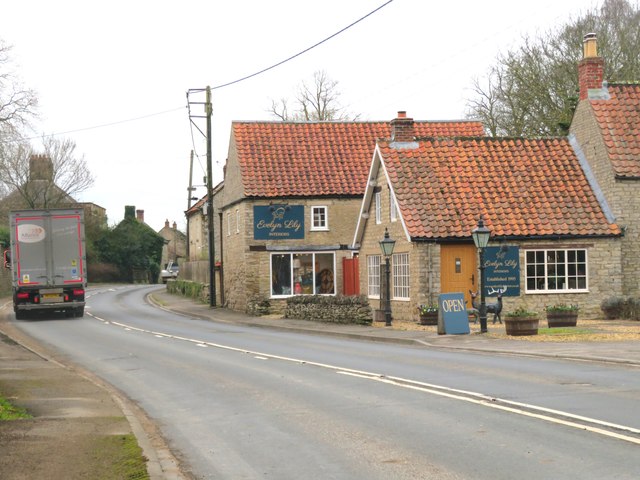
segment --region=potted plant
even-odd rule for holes
[[[549,328],[558,327],[565,327],[576,326],[579,308],[578,305],[557,304],[545,307],[548,325]]]
[[[505,328],[507,335],[517,336],[532,335],[537,335],[539,324],[538,314],[520,307],[515,310],[507,313],[505,316]]]
[[[418,308],[420,318],[419,323],[422,325],[438,325],[438,304],[420,304]]]

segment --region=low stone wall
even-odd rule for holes
[[[365,296],[296,296],[287,299],[287,304],[284,314],[285,318],[290,318],[331,323],[352,324],[359,324],[370,325],[372,322],[372,310]]]

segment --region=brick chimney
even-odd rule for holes
[[[398,111],[397,118],[396,118],[390,122],[391,130],[391,140],[395,142],[412,142],[415,140],[414,127],[414,122],[412,118],[407,118],[406,111]]]
[[[30,156],[29,161],[29,175],[30,181],[39,180],[53,181],[53,164],[51,160],[48,156],[35,154]]]
[[[165,221],[165,228],[167,228],[168,230],[169,226],[169,222],[167,218]]]
[[[578,65],[579,85],[579,99],[584,100],[588,98],[588,89],[598,89],[602,88],[604,77],[604,59],[597,56],[597,37],[595,33],[589,33],[584,36],[583,45],[583,58]]]
[[[173,230],[177,230],[177,223],[174,221],[172,225]]]
[[[136,218],[139,222],[144,223],[144,210],[139,209],[137,210],[136,211]]]

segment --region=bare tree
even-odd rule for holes
[[[0,182],[7,191],[11,190],[17,193],[13,200],[29,208],[49,208],[76,203],[73,197],[91,187],[94,181],[83,156],[76,156],[76,143],[69,139],[59,139],[52,136],[43,136],[44,153],[39,155],[35,154],[33,148],[23,142],[4,143],[0,150]]]
[[[278,102],[273,100],[269,112],[276,117],[283,121],[341,121],[356,120],[360,115],[352,115],[346,112],[339,102],[340,93],[338,89],[338,82],[329,78],[325,71],[316,71],[313,76],[313,86],[303,81],[298,90],[295,100],[296,110],[290,114],[287,99],[282,99]]]
[[[599,55],[605,59],[605,78],[610,81],[627,81],[640,79],[640,11],[626,0],[605,0],[600,9],[593,9],[577,19],[571,20],[557,31],[549,32],[538,38],[524,37],[522,45],[518,49],[499,55],[484,80],[475,80],[473,90],[476,97],[467,101],[468,117],[483,120],[493,135],[524,136],[559,135],[567,134],[578,99],[578,85],[577,66],[582,56],[582,40],[585,33],[597,32]]]
[[[7,45],[0,39],[0,140],[2,140],[3,134],[9,131],[18,131],[19,129],[29,125],[29,120],[35,116],[38,103],[36,95],[34,91],[23,87],[17,77],[9,68],[11,47]]]

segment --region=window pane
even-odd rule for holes
[[[315,254],[315,262],[314,267],[315,277],[315,293],[320,294],[334,294],[335,292],[334,288],[335,282],[333,267],[334,263],[334,255],[329,253]]]
[[[313,258],[312,254],[293,254],[293,261],[294,293],[297,295],[302,294],[313,294],[313,283],[314,279],[313,274]]]
[[[368,296],[373,297],[380,297],[380,267],[381,255],[372,255],[367,257],[368,281]]]
[[[405,253],[400,254],[394,254],[392,260],[393,264],[392,268],[393,274],[393,294],[392,298],[409,298],[409,254]]]
[[[291,295],[291,254],[276,254],[271,257],[272,283],[272,295]]]

